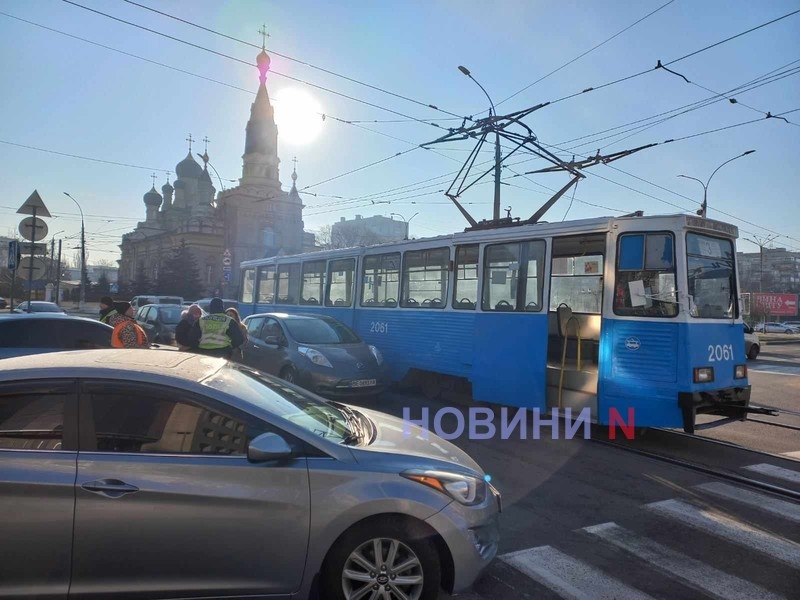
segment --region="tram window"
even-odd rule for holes
[[[733,245],[731,240],[694,233],[687,233],[688,290],[691,316],[702,318],[732,318],[739,315],[736,294]]]
[[[565,303],[576,313],[597,314],[601,312],[603,284],[603,255],[589,255],[585,256],[554,257],[552,261],[550,299],[550,310],[554,312],[560,304]]]
[[[475,310],[478,300],[478,271],[479,245],[469,245],[467,246],[459,246],[456,251],[455,272],[453,300],[453,308]]]
[[[329,262],[328,273],[329,286],[325,301],[325,306],[348,307],[352,306],[353,302],[352,298],[353,292],[355,273],[355,259],[344,259],[340,260],[334,260]]]
[[[362,306],[373,307],[396,307],[399,289],[400,261],[400,252],[387,254],[368,256],[364,257],[363,276],[363,283],[361,301]]]
[[[541,311],[542,297],[543,269],[545,254],[545,243],[540,240],[521,243],[512,243],[487,246],[484,257],[484,274],[482,304],[482,309],[486,311],[519,311],[536,312]]]
[[[275,287],[275,265],[270,265],[268,266],[260,267],[258,273],[258,303],[265,304],[270,304],[274,303]]]
[[[254,298],[255,269],[245,269],[242,274],[242,289],[240,297],[240,301],[243,303],[252,303]]]
[[[675,317],[678,313],[674,252],[674,239],[671,233],[647,233],[625,234],[619,238],[614,306],[615,314],[626,316],[661,317]]]
[[[434,249],[417,251],[409,251],[405,253],[403,267],[403,282],[401,300],[401,306],[409,308],[444,308],[448,290],[449,268],[449,248]]]
[[[545,255],[546,247],[543,241],[527,242],[527,248],[522,248],[527,251],[524,256],[526,271],[524,298],[524,304],[520,307],[527,312],[538,312],[542,310],[543,306],[543,284]]]
[[[302,268],[302,285],[300,297],[300,304],[307,305],[320,305],[325,287],[326,261],[318,261],[304,262]]]
[[[300,264],[289,264],[279,265],[278,269],[277,292],[277,304],[297,304],[300,289],[301,277]]]

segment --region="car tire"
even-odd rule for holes
[[[279,377],[284,380],[291,384],[298,385],[297,376],[297,372],[295,368],[291,366],[285,366],[280,372]]]
[[[747,357],[748,359],[755,360],[757,357],[759,353],[760,349],[758,345],[754,344],[751,347]]]
[[[408,597],[423,600],[434,600],[439,597],[441,585],[441,570],[439,557],[433,542],[422,528],[405,521],[382,521],[371,520],[349,530],[339,538],[330,551],[324,562],[320,580],[323,600],[346,600],[365,587],[370,587],[376,591],[382,588],[390,590],[395,586]],[[400,573],[392,573],[391,566],[415,560]],[[396,550],[392,564],[385,564],[384,557],[388,557],[393,546]],[[380,546],[382,557],[376,561],[374,552],[376,541]],[[375,571],[370,571],[363,567],[364,563],[375,565]],[[400,586],[396,582],[398,576],[403,576],[405,581]]]

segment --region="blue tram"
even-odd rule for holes
[[[414,377],[431,397],[455,381],[469,382],[473,400],[541,410],[542,414],[554,407],[571,408],[574,414],[588,407],[596,423],[608,424],[612,416],[621,416],[627,425],[632,408],[636,427],[683,427],[686,432],[747,417],[750,397],[735,261],[736,226],[690,215],[646,216],[596,218],[569,222],[524,224],[386,244],[243,261],[239,305],[243,315],[270,311],[326,313],[346,323],[383,352],[396,381]],[[723,417],[710,422],[697,416],[705,414]]]

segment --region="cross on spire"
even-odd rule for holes
[[[210,141],[207,136],[205,136],[202,141],[205,143],[204,151],[207,155],[207,148],[208,144]]]
[[[151,176],[151,178],[153,182],[153,187],[154,189],[156,179],[157,177],[155,173],[154,172]]]
[[[171,173],[172,172],[168,171],[166,173],[166,183],[169,183],[169,180]]]
[[[189,144],[189,153],[191,153],[192,147],[192,142],[195,141],[192,137],[191,132],[188,137],[185,141],[187,141]]]
[[[294,165],[294,169],[296,172],[296,166],[298,162],[297,157],[296,159],[296,155],[292,160],[292,161]]]
[[[259,29],[259,32],[262,36],[262,50],[265,50],[266,38],[270,37],[266,30],[266,25],[264,24],[263,23],[261,29]]]

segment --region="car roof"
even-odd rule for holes
[[[67,320],[72,321],[87,322],[99,324],[111,328],[111,327],[94,319],[75,315],[71,315],[64,313],[57,313],[5,313],[0,316],[3,320],[11,319],[18,320],[42,320],[57,319],[61,321]]]
[[[174,352],[155,349],[124,349],[114,348],[71,351],[13,357],[0,360],[0,380],[8,380],[19,379],[21,374],[24,378],[97,377],[123,379],[131,381],[141,381],[151,376],[167,376],[191,382],[198,382],[213,374],[227,363],[224,359],[184,352]]]

